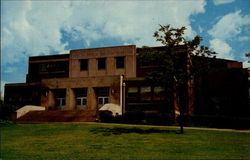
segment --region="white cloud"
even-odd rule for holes
[[[12,73],[16,71],[17,70],[16,67],[9,67],[5,69],[4,72],[7,73]]]
[[[228,43],[228,41],[237,39],[242,41],[247,39],[248,36],[240,37],[238,38],[237,36],[241,35],[244,29],[246,29],[250,23],[250,15],[241,15],[241,11],[237,11],[233,13],[230,13],[222,17],[220,17],[218,21],[208,32],[212,37],[213,39],[209,41],[210,45],[210,48],[214,49],[218,54],[217,56],[220,58],[233,59],[236,57],[232,53],[232,48]]]
[[[2,6],[1,22],[2,26],[1,42],[2,46],[1,50],[2,54],[2,64],[13,63],[27,59],[27,56],[36,55],[49,54],[53,51],[62,53],[66,52],[67,41],[62,43],[62,31],[68,34],[73,41],[81,41],[89,46],[94,41],[100,40],[104,38],[118,38],[126,42],[133,42],[137,45],[155,45],[156,43],[152,36],[153,32],[159,28],[158,24],[170,24],[174,27],[186,26],[188,28],[186,32],[187,37],[192,37],[196,34],[191,27],[190,16],[196,14],[205,12],[204,7],[207,1],[202,0],[198,1],[143,1],[145,2],[136,1],[59,1],[3,1]]]
[[[240,38],[239,36],[239,41],[249,41],[250,40],[250,36],[241,36]]]
[[[224,16],[214,25],[212,29],[208,31],[209,34],[215,38],[224,39],[229,39],[234,37],[238,35],[242,32],[242,28],[245,26],[250,24],[250,15],[246,15],[244,16],[240,14],[242,12],[240,11],[236,11],[236,12],[228,14]]]
[[[52,51],[65,52],[64,47],[68,44],[60,42],[62,37],[60,30],[63,25],[65,20],[69,17],[67,11],[68,10],[63,7],[67,6],[67,2],[60,2],[61,5],[56,5],[57,3],[53,1],[48,5],[44,5],[45,3],[30,1],[14,1],[6,2],[6,1],[2,4],[4,5],[1,17],[2,25],[4,29],[1,36],[3,42],[3,46],[1,49],[3,59],[3,63],[14,63],[22,60],[28,57],[26,55],[33,55],[48,54]]]
[[[209,41],[210,45],[210,48],[214,50],[214,51],[218,53],[218,55],[215,55],[219,58],[234,59],[234,57],[231,52],[232,50],[232,49],[226,42],[219,39],[214,39]]]
[[[215,5],[219,5],[223,4],[230,3],[234,2],[236,0],[213,0],[213,1]]]
[[[199,33],[202,33],[204,30],[200,25],[198,27]]]

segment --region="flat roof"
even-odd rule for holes
[[[130,47],[135,46],[136,48],[136,45],[123,45],[119,46],[112,46],[102,47],[90,48],[80,49],[76,49],[70,50],[70,52],[73,51],[77,51],[86,50],[99,49],[112,48],[125,47]]]
[[[69,58],[69,54],[68,53],[66,54],[62,54],[48,55],[34,56],[29,57],[29,61],[42,60],[57,59],[62,59]]]
[[[8,87],[15,86],[15,87],[18,86],[38,86],[42,83],[39,82],[35,83],[37,82],[33,83],[9,83],[4,85]]]

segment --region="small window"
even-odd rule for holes
[[[154,96],[153,100],[154,99],[155,100],[163,100],[164,98],[164,91],[165,91],[163,87],[157,86],[156,87],[155,86],[153,90]]]
[[[99,105],[103,105],[109,103],[109,97],[98,97],[98,103]]]
[[[151,100],[151,87],[149,86],[145,86],[141,87],[141,100]]]
[[[110,103],[109,102],[109,97],[105,97],[104,100],[104,104]]]
[[[138,92],[138,88],[136,87],[129,87],[128,90],[128,97],[134,98],[137,97]]]
[[[86,105],[87,103],[87,98],[84,98],[82,102],[83,105]]]
[[[80,62],[80,70],[84,71],[82,70],[88,70],[88,59],[81,59]]]
[[[107,68],[106,67],[106,58],[99,58],[97,59],[98,61],[98,68],[99,70]]]
[[[81,99],[79,98],[77,98],[77,105],[81,105]]]
[[[48,66],[44,63],[40,64],[39,65],[39,72],[46,72],[47,71],[47,67],[45,66]]]
[[[116,68],[124,68],[124,59],[126,59],[122,56],[123,57],[116,57]]]

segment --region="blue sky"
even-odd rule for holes
[[[82,1],[78,0],[70,1],[48,1],[44,0],[40,1],[13,1],[1,0],[1,95],[5,83],[25,82],[28,65],[28,57],[32,56],[56,54],[68,53],[69,50],[74,49],[134,44],[139,47],[144,45],[151,46],[161,45],[152,37],[154,31],[159,28],[158,24],[166,25],[169,24],[175,27],[185,26],[188,28],[185,35],[190,39],[196,35],[202,36],[204,40],[202,44],[209,47],[218,53],[217,57],[222,58],[231,59],[243,62],[245,67],[249,66],[244,54],[250,52],[250,0],[167,0],[163,1],[157,0],[153,1],[147,0],[135,1],[131,0],[111,1]]]

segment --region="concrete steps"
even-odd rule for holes
[[[97,117],[97,114],[95,110],[81,111],[68,111],[54,110],[52,111],[31,111],[16,120],[18,122],[91,122],[96,121]]]

